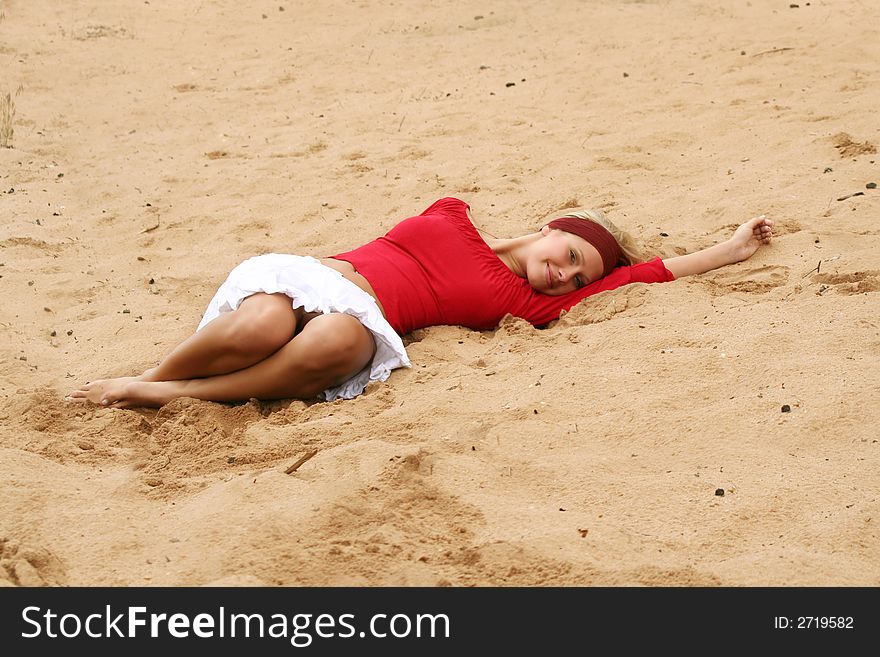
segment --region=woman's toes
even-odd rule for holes
[[[100,403],[103,406],[111,406],[117,403],[121,399],[125,396],[118,391],[111,390],[106,392],[101,398]]]

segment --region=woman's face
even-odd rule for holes
[[[576,290],[602,277],[603,267],[601,256],[595,247],[581,237],[568,232],[544,226],[541,230],[541,238],[531,243],[528,248],[526,259],[526,272],[529,283],[536,291],[550,295],[562,295]]]

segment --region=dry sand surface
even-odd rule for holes
[[[0,363],[0,582],[12,585],[880,585],[880,311],[880,203],[877,124],[880,4],[868,0],[726,3],[704,1],[234,2],[0,1],[0,89],[16,106],[10,148],[0,148]],[[235,263],[269,250],[323,256],[363,244],[444,195],[467,199],[476,222],[497,237],[523,234],[563,207],[598,206],[660,254],[671,255],[715,244],[751,215],[766,213],[776,220],[777,238],[750,261],[669,284],[631,286],[590,298],[545,331],[508,318],[493,332],[439,326],[405,337],[413,364],[353,401],[222,404],[180,399],[157,411],[105,409],[65,403],[62,395],[90,378],[140,373],[193,331],[210,297]],[[313,448],[319,452],[292,475],[284,469]]]

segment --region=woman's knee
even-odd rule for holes
[[[312,375],[328,380],[330,385],[348,379],[369,364],[375,354],[376,346],[372,333],[354,317],[339,313],[332,313],[314,318],[295,339],[299,342],[300,352],[308,356],[304,360],[306,370]]]
[[[266,356],[278,350],[294,336],[297,323],[296,314],[292,306],[290,298],[282,294],[259,294],[246,298],[232,316],[232,320],[227,328],[229,342],[235,350],[245,353]]]

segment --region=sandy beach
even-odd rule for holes
[[[0,585],[19,586],[763,586],[880,586],[880,189],[878,106],[880,102],[880,3],[859,1],[715,3],[707,0],[547,2],[231,2],[0,0],[0,90],[9,127],[0,150]],[[749,261],[667,284],[635,284],[589,298],[545,330],[508,316],[493,332],[445,326],[415,331],[403,338],[413,364],[354,400],[215,403],[181,398],[159,409],[109,409],[64,402],[64,394],[91,379],[139,374],[193,332],[216,288],[241,260],[268,251],[323,257],[362,245],[446,195],[464,199],[478,225],[499,238],[525,234],[570,207],[599,207],[659,256],[682,254],[724,240],[746,219],[763,213],[775,219],[775,240]],[[289,475],[284,470],[312,449],[318,452]]]

